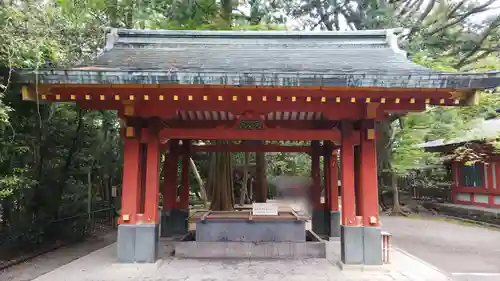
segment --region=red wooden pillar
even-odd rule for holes
[[[347,226],[353,226],[357,225],[356,220],[354,181],[354,147],[355,141],[353,131],[352,123],[348,123],[347,121],[343,121],[342,125],[341,150],[341,188],[342,220],[342,225]]]
[[[120,224],[135,224],[137,219],[137,215],[139,212],[141,195],[140,197],[140,186],[141,182],[140,171],[140,141],[138,136],[125,137],[124,144],[124,156],[123,179],[122,193],[121,214],[119,221]],[[133,131],[133,128],[128,128]]]
[[[191,142],[188,140],[183,140],[183,147],[182,164],[181,171],[182,169],[181,181],[181,185],[180,204],[180,208],[184,209],[188,209],[189,207],[189,184],[190,152],[190,148]]]
[[[311,144],[312,148],[311,163],[311,179],[312,177],[311,203],[314,210],[321,210],[321,188],[320,183],[321,179],[320,174],[320,160],[319,141],[312,141]]]
[[[147,223],[155,224],[159,223],[159,198],[160,176],[160,144],[158,136],[158,130],[149,128],[148,131],[146,160],[145,195],[144,218]]]
[[[328,152],[330,153],[329,162],[330,162],[329,167],[329,192],[330,190],[329,197],[329,210],[332,211],[339,211],[338,196],[338,171],[337,152],[336,150]]]
[[[166,156],[164,167],[164,173],[163,196],[163,209],[166,210],[174,209],[176,204],[177,198],[178,165],[178,160],[179,156],[178,149],[178,140],[170,140],[168,147],[168,152]]]
[[[363,218],[363,226],[378,226],[379,222],[378,186],[377,169],[376,143],[375,130],[375,120],[363,120],[361,128],[360,141],[360,190],[360,211]]]
[[[331,156],[332,158],[331,151],[331,143],[328,141],[324,141],[323,144],[323,162],[324,182],[324,186],[325,206],[325,210],[328,210],[327,211],[331,210],[330,206],[333,199],[331,196],[331,187],[332,189],[331,180]]]

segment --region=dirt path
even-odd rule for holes
[[[116,241],[116,231],[111,231],[102,236],[89,238],[83,242],[63,247],[51,252],[44,254],[20,264],[8,268],[0,272],[0,280],[5,281],[25,281],[32,280],[59,267],[99,249],[111,244]]]
[[[451,274],[455,280],[466,281],[487,281],[500,280],[500,231],[472,225],[465,225],[436,218],[409,218],[385,216],[381,218],[384,229],[390,232],[393,236],[393,245]]]

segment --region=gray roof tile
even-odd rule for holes
[[[193,31],[113,29],[109,32],[106,47],[102,55],[85,65],[66,70],[41,70],[39,79],[44,83],[127,84],[197,84],[323,86],[436,88],[481,88],[494,87],[500,84],[500,73],[474,75],[454,73],[450,74],[433,71],[412,62],[406,58],[404,51],[398,49],[393,30],[371,30],[348,32],[232,31]],[[25,82],[33,82],[33,76],[25,75]]]

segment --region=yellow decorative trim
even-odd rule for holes
[[[62,97],[58,94],[57,93],[55,97],[57,99],[55,100],[60,100],[61,98]]]
[[[114,95],[114,99],[118,101],[119,99],[120,101],[120,95]]]
[[[44,100],[48,99],[47,98],[47,96],[45,95],[41,95],[41,99]]]
[[[400,98],[396,98],[395,101],[396,104],[399,104],[400,102]]]
[[[76,100],[76,96],[72,94],[70,96],[71,101],[72,100]]]
[[[222,96],[218,96],[218,100],[221,101],[223,101],[223,97]]]
[[[252,101],[252,96],[247,96],[247,101],[250,101],[248,102]]]
[[[292,102],[295,102],[296,101],[296,97],[294,96],[292,96]]]
[[[366,103],[370,103],[371,102],[371,98],[367,97],[365,100]]]
[[[356,98],[355,97],[351,97],[351,101],[350,99],[351,103],[355,103],[356,102]]]
[[[429,104],[430,103],[430,99],[428,98],[426,98],[425,101],[426,104]]]
[[[204,101],[207,101],[208,100],[208,96],[204,95],[203,98]]]
[[[267,96],[262,96],[262,101],[266,102],[267,100]]]
[[[135,131],[134,127],[127,127],[126,130],[126,137],[134,137],[135,135]]]
[[[442,104],[446,103],[445,102],[445,99],[440,99],[439,103]]]
[[[341,100],[340,97],[336,97],[336,102],[339,103],[340,103]]]
[[[87,100],[91,100],[91,96],[87,94],[85,96],[86,101]]]
[[[148,95],[145,95],[143,96],[144,100],[147,100],[145,101],[149,100],[149,96]]]
[[[277,101],[281,101],[281,97],[279,96],[277,96],[276,99]]]
[[[237,101],[237,96],[233,96],[232,99],[233,101]]]
[[[135,96],[134,95],[130,95],[129,98],[129,100],[133,101],[134,99],[135,101]]]
[[[133,104],[125,104],[124,107],[124,115],[129,116],[133,116],[135,113],[135,109]]]
[[[178,101],[179,97],[176,95],[174,95],[173,98],[174,101]]]
[[[163,95],[159,95],[159,100],[162,101],[164,100],[164,96]]]
[[[415,103],[415,98],[410,98],[410,103],[413,104]]]
[[[367,139],[370,140],[374,140],[375,138],[375,129],[367,129]]]
[[[386,101],[386,98],[381,98],[380,102],[383,103],[387,102]]]
[[[324,102],[322,103],[326,102],[326,97],[321,97],[321,102]]]
[[[100,100],[105,100],[105,96],[104,95],[100,95]]]
[[[193,96],[192,95],[188,95],[188,100],[191,101],[193,100]]]

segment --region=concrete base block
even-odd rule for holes
[[[123,224],[118,226],[117,249],[117,257],[119,262],[124,263],[156,263],[158,252],[158,244],[159,236],[158,225],[154,224],[139,224],[141,225],[133,224]]]
[[[340,222],[341,220],[341,216],[340,212],[336,211],[330,211],[329,216],[329,237],[336,237],[340,238],[341,232],[341,230],[340,226],[341,226]]]
[[[390,272],[390,268],[386,266],[380,265],[366,265],[362,264],[358,265],[346,264],[341,261],[337,261],[336,265],[339,269],[348,271],[352,271],[373,272]]]
[[[378,227],[363,227],[363,241],[364,263],[366,265],[382,265],[383,263],[382,254],[381,229]]]
[[[262,243],[244,242],[202,242],[191,241],[187,242],[178,242],[175,246],[175,256],[182,258],[259,258],[265,259],[269,258],[280,259],[295,259],[318,258],[326,258],[326,246],[325,242],[266,242]]]
[[[161,237],[171,237],[177,235],[185,235],[188,231],[188,226],[189,210],[185,209],[166,209],[161,214]]]
[[[354,265],[358,264],[359,265],[363,264],[364,260],[363,245],[363,227],[345,226],[341,226],[341,262],[344,264]]]
[[[259,221],[235,220],[223,219],[219,220],[215,219],[198,221],[196,225],[196,242],[254,242],[258,243],[265,242],[305,242],[306,238],[305,231],[306,229],[304,221],[296,220]]]
[[[142,263],[155,263],[158,255],[158,246],[159,236],[158,225],[154,224],[145,224],[136,226],[135,257],[135,262]]]
[[[313,210],[312,215],[311,221],[312,225],[312,230],[317,234],[320,236],[328,236],[330,231],[330,211],[318,210]]]
[[[126,263],[135,263],[135,252],[136,230],[135,225],[120,224],[122,225],[118,225],[117,238],[117,257],[119,262]]]

